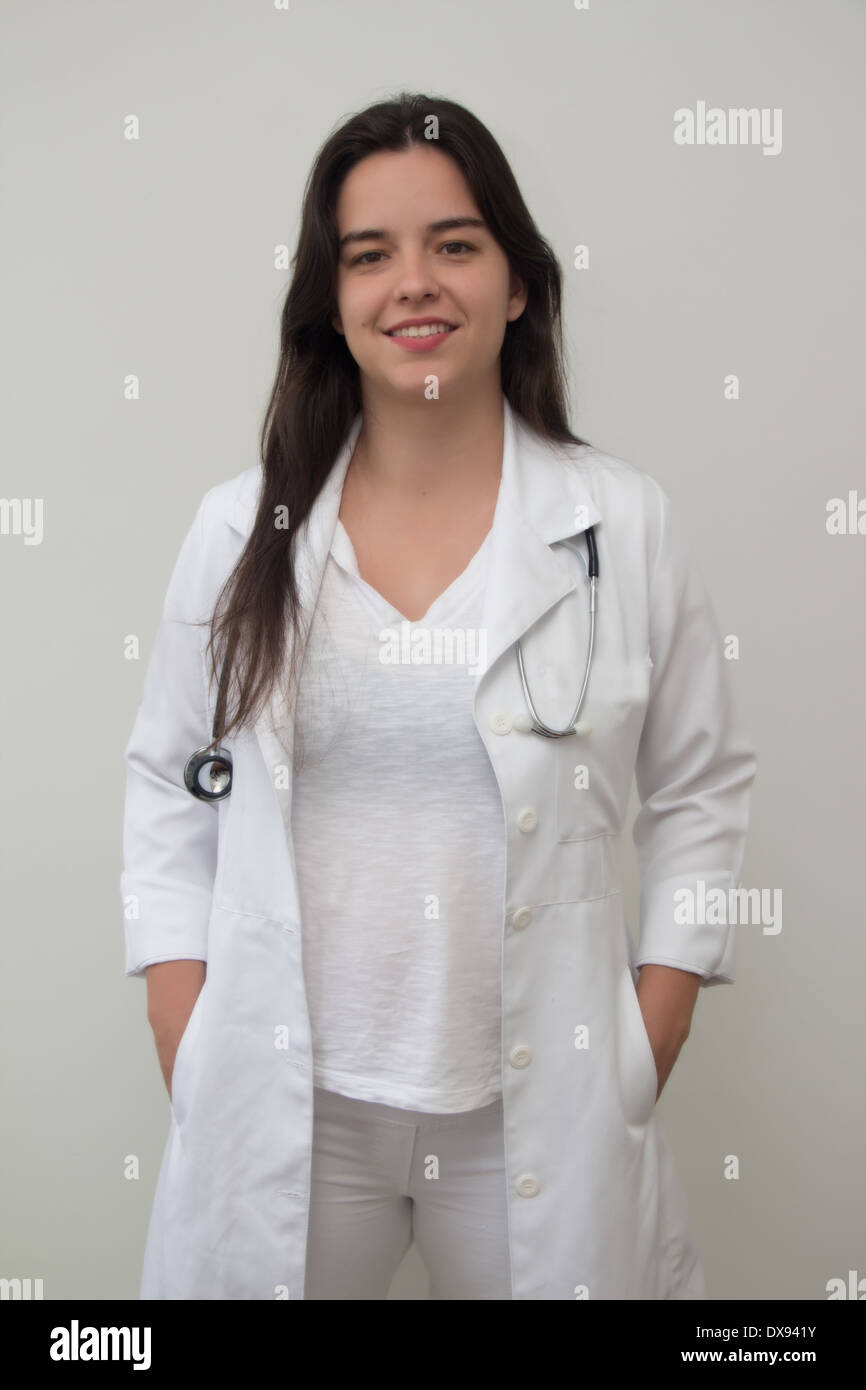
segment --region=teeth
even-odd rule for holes
[[[393,331],[387,336],[425,337],[444,332],[452,331],[449,325],[442,323],[430,325],[414,326]]]

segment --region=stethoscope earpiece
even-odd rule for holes
[[[205,800],[219,800],[229,796],[231,789],[233,770],[232,756],[227,749],[219,747],[215,749],[205,747],[197,750],[187,760],[184,771],[184,779],[186,787],[195,797]],[[209,766],[210,790],[200,781],[201,772]]]

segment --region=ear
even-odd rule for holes
[[[332,325],[336,332],[344,335],[341,318],[339,314],[332,316],[331,321]]]
[[[507,321],[515,321],[521,316],[528,300],[528,289],[525,281],[513,274],[510,280],[510,290],[507,315]]]

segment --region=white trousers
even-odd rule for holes
[[[385,1300],[393,1275],[414,1238],[431,1280],[430,1297],[439,1300],[511,1300],[502,1100],[460,1114],[430,1114],[347,1097],[318,1087],[314,1087],[314,1126],[305,1300]]]

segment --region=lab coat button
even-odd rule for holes
[[[517,1179],[516,1188],[520,1196],[531,1197],[537,1195],[540,1190],[540,1184],[536,1176],[530,1173],[524,1173]]]
[[[512,1066],[516,1068],[524,1068],[528,1066],[532,1059],[531,1049],[527,1046],[523,1045],[518,1045],[513,1048],[509,1055],[509,1059]]]
[[[513,726],[519,733],[532,733],[533,721],[529,714],[524,712],[520,712],[513,717]]]
[[[519,813],[518,820],[518,825],[520,830],[525,833],[531,832],[537,826],[538,818],[536,811],[532,808],[525,808]]]
[[[511,720],[507,714],[501,711],[497,711],[490,717],[490,727],[493,732],[500,735],[505,735],[511,732],[512,726]]]
[[[532,919],[532,910],[527,906],[522,906],[513,913],[512,921],[513,927],[517,930],[523,929],[529,924]]]

